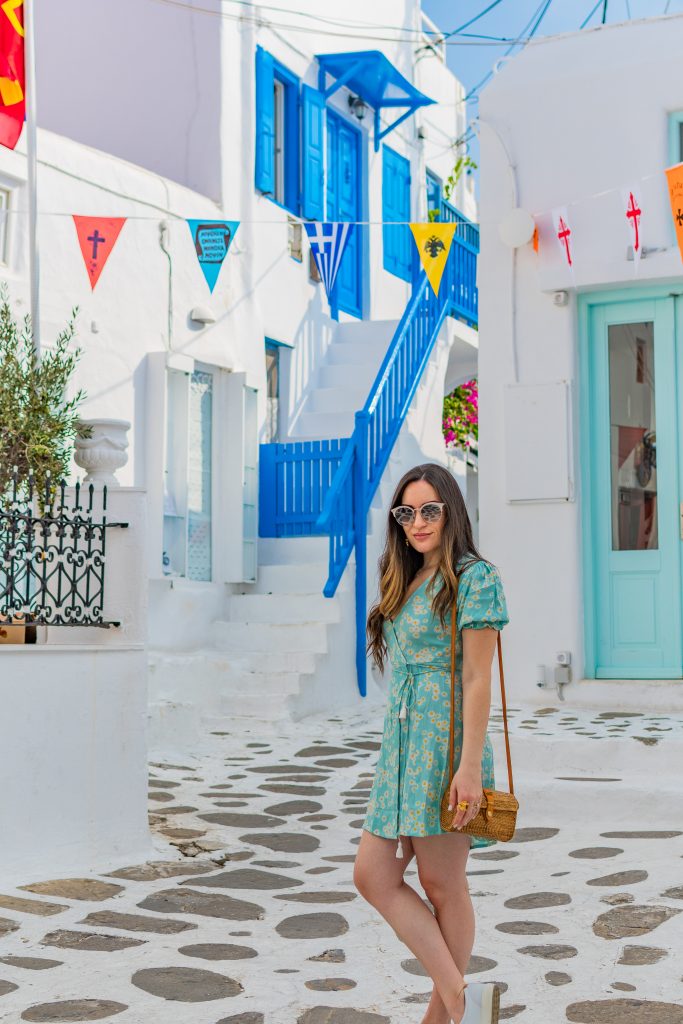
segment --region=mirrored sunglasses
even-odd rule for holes
[[[417,511],[421,513],[422,519],[426,522],[432,523],[438,521],[441,517],[446,503],[430,501],[425,503],[417,509],[408,505],[400,505],[390,509],[399,525],[409,525],[413,523],[416,517]]]

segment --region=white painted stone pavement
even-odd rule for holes
[[[119,1024],[408,1024],[421,1022],[432,984],[404,945],[352,886],[352,867],[381,734],[382,708],[368,704],[367,711],[316,716],[264,734],[255,729],[206,738],[213,752],[194,758],[155,757],[150,768],[150,809],[159,861],[185,874],[143,879],[138,871],[93,875],[65,888],[59,880],[26,878],[27,887],[0,888],[0,1022],[115,1019]],[[521,804],[514,841],[471,853],[468,876],[477,915],[477,935],[468,977],[498,982],[502,987],[501,1018],[532,1024],[569,1020],[586,1024],[682,1024],[683,986],[680,951],[683,946],[683,822],[679,797],[683,715],[602,713],[554,704],[542,709],[516,705],[509,709],[515,788]],[[506,787],[499,709],[493,705],[490,730],[496,751],[497,786]],[[405,879],[422,894],[413,862]],[[102,950],[82,948],[82,942],[126,947]],[[140,925],[182,931],[139,931]],[[100,893],[93,884],[121,887]]]

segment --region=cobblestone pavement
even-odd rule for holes
[[[116,1020],[125,1024],[419,1024],[432,986],[422,967],[352,885],[352,867],[381,736],[382,710],[315,716],[266,736],[259,729],[211,737],[220,753],[150,764],[150,815],[159,859],[103,874],[67,879],[36,879],[18,888],[0,888],[0,1022]],[[515,706],[509,710],[520,815],[514,840],[470,854],[468,877],[477,913],[477,935],[468,977],[498,982],[503,992],[501,1018],[534,1024],[568,1021],[583,1024],[683,1024],[683,918],[683,824],[668,809],[662,755],[668,756],[671,792],[680,781],[683,716]],[[499,712],[490,718],[497,766],[503,765]],[[422,895],[413,861],[406,878]],[[590,792],[591,815],[583,813],[582,794]]]

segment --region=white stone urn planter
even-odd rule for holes
[[[76,437],[74,457],[76,464],[87,471],[83,482],[105,484],[109,486],[119,486],[119,482],[114,475],[116,470],[124,466],[128,460],[127,452],[128,444],[127,433],[131,425],[130,421],[108,418],[81,419],[81,424],[91,428],[91,437]]]

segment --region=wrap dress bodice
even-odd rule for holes
[[[384,620],[383,631],[391,664],[391,672],[380,753],[362,827],[377,835],[398,840],[396,856],[401,856],[400,835],[422,836],[441,834],[440,817],[441,795],[452,777],[448,761],[451,686],[450,655],[452,611],[447,612],[444,628],[430,605],[443,580],[439,571],[431,589],[429,579],[411,593],[393,620]],[[463,739],[462,665],[462,629],[491,627],[500,630],[509,620],[502,582],[495,566],[463,556],[458,564],[459,580],[457,606],[454,737],[454,771],[458,769]],[[495,788],[493,751],[487,731],[482,754],[482,787]],[[496,840],[470,836],[471,848],[492,845]]]

